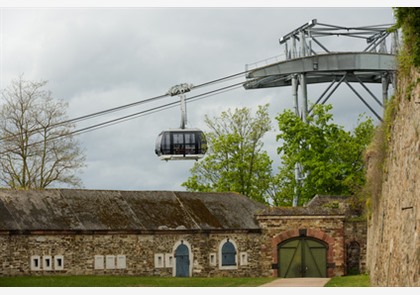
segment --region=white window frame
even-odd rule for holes
[[[165,260],[164,256],[166,256],[162,253],[155,253],[154,256],[154,264],[155,268],[164,268],[165,266]]]
[[[209,265],[212,266],[217,266],[217,254],[215,253],[210,253],[209,256]]]
[[[115,269],[116,267],[115,259],[115,255],[106,255],[105,262],[106,265],[106,269]]]
[[[94,269],[103,269],[105,268],[104,257],[103,255],[95,255],[94,258]]]
[[[30,259],[30,266],[32,271],[37,271],[41,270],[41,257],[38,255],[32,255]]]
[[[55,255],[54,258],[54,270],[64,270],[64,259],[63,255]],[[61,261],[61,266],[59,262],[59,261]]]
[[[174,255],[171,253],[165,253],[165,266],[166,268],[170,268],[173,267],[174,263]]]
[[[50,271],[54,270],[53,269],[53,261],[52,256],[48,255],[46,255],[42,257],[42,260],[43,270]]]
[[[246,252],[240,252],[240,265],[248,265],[248,253]]]
[[[117,255],[116,259],[117,263],[116,268],[119,269],[126,269],[126,255]]]

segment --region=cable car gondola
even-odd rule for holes
[[[206,152],[207,148],[206,140],[203,132],[198,129],[174,129],[170,130],[166,130],[161,132],[157,138],[156,142],[155,153],[163,160],[197,160],[202,158]]]
[[[172,87],[167,94],[174,95],[179,95],[181,102],[181,126],[177,129],[171,129],[162,131],[157,137],[155,147],[155,152],[161,160],[198,160],[204,157],[207,150],[207,142],[204,133],[198,129],[186,128],[186,121],[187,123],[185,96],[184,93],[190,91],[191,85],[186,84],[183,84]]]

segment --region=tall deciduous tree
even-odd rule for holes
[[[81,180],[76,174],[84,165],[85,158],[78,143],[71,134],[75,126],[68,121],[66,116],[67,104],[60,100],[54,100],[50,91],[44,90],[47,81],[36,82],[24,80],[22,76],[14,80],[2,93],[2,104],[0,108],[0,180],[6,187],[24,189],[42,189],[59,183],[71,186],[80,186]]]
[[[266,151],[261,150],[263,146],[262,139],[266,132],[271,129],[271,123],[268,113],[268,105],[259,106],[254,118],[250,109],[246,108],[237,109],[233,112],[229,109],[228,111],[222,112],[221,116],[211,119],[206,115],[205,121],[211,132],[206,133],[209,149],[205,158],[199,162],[196,162],[191,171],[192,176],[185,182],[182,185],[191,191],[211,191],[222,192],[231,191],[243,194],[254,200],[261,202],[267,202],[267,197],[266,192],[269,188],[272,168],[271,167],[272,162],[269,157]]]
[[[365,181],[363,154],[372,137],[375,128],[371,119],[367,119],[361,123],[360,119],[357,127],[351,132],[345,131],[343,127],[333,123],[333,116],[328,112],[332,109],[331,105],[315,105],[311,116],[308,116],[308,122],[304,123],[294,112],[287,110],[276,117],[280,132],[276,139],[282,142],[277,151],[281,157],[281,165],[278,176],[278,186],[279,190],[274,200],[276,205],[290,205],[295,194],[299,195],[299,204],[303,204],[317,194],[351,195],[358,190]],[[296,163],[301,165],[303,181],[298,183],[295,176]]]

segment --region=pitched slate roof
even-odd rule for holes
[[[245,196],[234,193],[204,193],[161,191],[122,191],[57,189],[45,190],[17,190],[1,189],[0,194],[0,231],[47,231],[74,230],[78,231],[123,230],[143,231],[168,230],[241,230],[260,229],[254,218],[256,214],[263,211],[267,207],[251,200]]]

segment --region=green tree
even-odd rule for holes
[[[280,132],[277,136],[277,141],[281,141],[282,145],[277,149],[281,159],[281,165],[277,179],[279,190],[273,202],[277,205],[291,205],[294,194],[299,195],[299,205],[303,204],[317,194],[350,195],[356,192],[365,182],[365,175],[363,154],[372,137],[374,130],[374,126],[371,118],[361,122],[359,117],[358,126],[351,132],[345,131],[343,127],[333,123],[333,116],[328,112],[332,109],[332,105],[314,105],[312,116],[308,116],[307,123],[303,122],[293,111],[287,110],[276,117]],[[297,182],[295,175],[296,163],[300,165],[303,181]]]
[[[394,13],[397,21],[394,29],[401,28],[403,33],[403,47],[399,55],[399,64],[400,70],[408,71],[414,64],[414,67],[420,67],[420,8],[416,7],[398,7],[394,9]]]
[[[270,186],[270,181],[272,169],[271,166],[272,162],[269,157],[266,151],[262,150],[263,145],[262,140],[263,136],[271,129],[271,123],[268,113],[268,105],[259,106],[254,118],[252,115],[250,109],[246,108],[237,109],[233,112],[230,110],[222,112],[221,116],[211,119],[206,115],[205,122],[212,132],[206,133],[209,149],[206,156],[203,160],[196,162],[190,171],[192,175],[187,181],[181,184],[190,191],[207,191],[224,192],[231,191],[243,194],[250,198],[263,203],[267,202],[267,191]]]
[[[84,155],[76,142],[71,135],[75,126],[67,120],[66,114],[67,104],[60,100],[54,100],[50,92],[43,89],[47,83],[46,81],[36,82],[23,80],[22,76],[13,81],[2,93],[1,97],[3,102],[0,108],[0,181],[6,187],[21,189],[42,189],[58,183],[74,186],[80,186],[81,182],[75,173],[79,169],[84,167]]]

